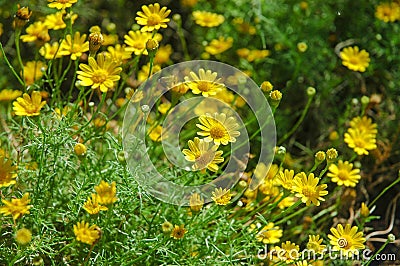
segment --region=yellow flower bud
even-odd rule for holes
[[[14,21],[13,24],[14,28],[22,28],[29,20],[32,14],[32,10],[31,12],[28,7],[20,7],[19,3],[18,5],[18,9],[14,17]]]
[[[298,51],[303,53],[304,52],[308,49],[308,45],[304,42],[299,42],[297,45],[297,47]]]
[[[104,41],[104,39],[101,33],[99,32],[94,32],[90,33],[88,38],[89,42],[89,56],[94,57],[94,56],[101,46]]]
[[[273,88],[273,84],[272,86],[271,82],[267,81],[265,81],[261,84],[260,88],[262,88],[260,89],[266,92],[270,92]]]
[[[21,245],[25,245],[29,243],[30,242],[32,238],[32,234],[30,230],[25,228],[18,229],[15,235],[15,239],[17,243]]]
[[[77,143],[74,148],[75,153],[79,156],[85,155],[87,151],[87,147],[83,144],[81,143]]]
[[[338,153],[336,149],[335,148],[332,148],[328,149],[326,153],[327,159],[328,162],[332,162],[338,157]]]
[[[282,98],[282,93],[278,90],[273,90],[272,92],[271,90],[270,96],[272,100],[276,101],[280,101]]]
[[[315,162],[319,164],[323,162],[326,159],[326,155],[324,151],[318,151],[315,155]]]
[[[366,204],[363,202],[361,205],[360,214],[365,217],[368,217],[370,213],[370,211]]]

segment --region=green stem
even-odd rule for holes
[[[387,245],[389,243],[389,239],[386,240],[386,241],[374,255],[364,264],[362,265],[366,266],[370,265],[370,264],[378,254],[380,254]]]
[[[184,59],[187,61],[191,60],[188,50],[186,41],[185,39],[183,30],[182,25],[182,20],[180,19],[176,21],[177,25],[177,31],[182,47],[184,54]]]
[[[298,201],[286,209],[276,217],[274,217],[276,218],[272,220],[275,221],[283,217],[287,216],[288,212],[289,213],[301,204],[302,202],[303,201],[299,200]],[[278,224],[283,223],[281,222],[286,220],[285,219],[284,219],[281,221],[275,222],[273,223]]]
[[[7,58],[4,50],[3,47],[2,43],[0,41],[0,47],[2,54],[2,56],[6,63],[9,68],[20,84],[25,88],[26,88],[25,82],[21,78],[16,72],[14,68],[11,64]]]
[[[368,206],[368,208],[372,208],[372,207],[379,198],[387,192],[387,191],[398,183],[400,182],[400,176],[396,179],[396,180],[382,191]],[[400,175],[400,171],[399,174]]]
[[[302,113],[300,118],[299,119],[289,132],[288,132],[279,140],[277,145],[280,145],[292,135],[298,128],[303,121],[310,107],[312,102],[313,96],[309,96],[307,103]]]
[[[18,62],[20,66],[21,70],[21,76],[24,77],[24,67],[21,56],[20,49],[20,44],[19,40],[20,40],[21,29],[19,28],[17,28],[15,32],[15,43],[17,56]]]

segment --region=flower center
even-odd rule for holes
[[[337,242],[337,243],[340,248],[347,249],[351,247],[351,241],[350,241],[344,237],[342,237],[338,239]]]
[[[209,82],[203,81],[199,81],[198,84],[198,89],[202,92],[207,92],[211,90],[211,84]]]
[[[102,83],[107,80],[108,74],[107,76],[107,72],[101,69],[96,71],[93,74],[92,79],[94,83]]]
[[[350,58],[349,61],[350,63],[354,65],[358,65],[360,62],[359,58],[356,56],[354,56]]]
[[[226,131],[224,127],[217,122],[210,130],[210,134],[211,138],[216,139],[220,139],[224,137],[226,133]]]
[[[302,190],[302,194],[306,197],[310,197],[314,196],[315,192],[314,193],[314,189],[309,186],[305,186]]]
[[[339,170],[337,177],[338,175],[338,178],[342,180],[346,180],[349,179],[349,175],[347,171],[342,171],[344,170],[340,171]]]
[[[362,148],[365,147],[365,141],[361,138],[355,138],[354,141],[355,146],[358,147]]]
[[[195,159],[195,165],[197,169],[203,169],[207,167],[213,160],[215,156],[215,152],[211,151],[207,151],[199,156],[199,157]]]
[[[161,21],[161,17],[157,14],[150,14],[152,15],[148,16],[147,21],[147,25],[149,26],[153,26],[159,24]]]

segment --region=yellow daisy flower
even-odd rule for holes
[[[279,242],[281,237],[282,237],[283,232],[278,226],[274,226],[274,223],[270,222],[269,222],[258,232],[256,236],[257,240],[264,243],[265,244],[272,244],[277,243]]]
[[[39,49],[39,53],[46,59],[51,60],[56,58],[60,58],[62,56],[59,52],[59,43],[57,42],[51,43],[53,44],[46,43]]]
[[[83,208],[84,209],[90,214],[97,214],[101,211],[104,210],[108,210],[108,208],[99,204],[98,199],[96,194],[92,194],[91,197],[88,197],[87,201],[84,203]]]
[[[204,200],[205,199],[201,198],[200,194],[196,193],[193,193],[190,198],[189,200],[190,208],[193,211],[197,212],[201,210],[203,206],[204,202]]]
[[[355,46],[353,47],[347,47],[343,49],[340,53],[340,56],[342,60],[342,64],[345,66],[349,69],[354,71],[365,72],[367,67],[369,66],[370,59],[369,57],[369,53],[364,50],[359,51],[359,47]]]
[[[81,86],[91,86],[92,89],[96,89],[99,88],[101,92],[106,92],[114,88],[115,82],[120,79],[119,73],[123,70],[118,64],[113,61],[111,57],[107,56],[102,53],[97,55],[97,62],[93,57],[89,57],[88,60],[89,65],[85,64],[80,64],[79,67],[81,70],[77,72],[78,76],[77,77],[81,82]]]
[[[37,21],[30,25],[26,28],[26,35],[21,35],[20,38],[23,42],[35,42],[39,45],[48,42],[50,39],[50,35],[49,35],[47,26],[42,22],[41,21]]]
[[[162,139],[161,137],[163,129],[161,125],[157,125],[156,127],[151,127],[149,130],[149,131],[148,135],[151,140],[156,142],[160,142]]]
[[[355,128],[356,128],[361,132],[367,134],[377,134],[377,125],[376,123],[372,123],[372,119],[365,116],[361,117],[355,117],[351,120],[350,125],[350,127]]]
[[[131,58],[131,55],[132,51],[129,51],[127,50],[125,45],[116,44],[115,47],[111,46],[108,47],[107,50],[106,54],[110,56],[114,62],[118,63],[116,64],[121,64]]]
[[[219,77],[217,80],[217,72],[213,72],[210,70],[205,71],[203,68],[199,69],[198,76],[195,72],[190,72],[190,76],[185,76],[186,85],[191,89],[193,94],[202,94],[202,96],[206,97],[216,95],[218,91],[220,91],[225,86],[223,84],[219,83],[221,79]]]
[[[25,228],[22,228],[18,230],[17,231],[15,234],[15,239],[17,243],[21,245],[25,245],[29,243],[30,242],[32,238],[32,234],[30,230]]]
[[[190,140],[188,142],[189,149],[183,149],[182,153],[185,155],[185,159],[190,162],[194,162],[192,169],[195,170],[202,170],[206,168],[213,172],[217,172],[219,168],[217,164],[224,162],[224,158],[220,156],[223,154],[223,151],[217,151],[218,147],[216,144],[210,147],[210,143],[195,137],[194,141]]]
[[[351,148],[359,155],[367,155],[369,154],[369,150],[373,150],[377,148],[375,136],[375,134],[366,134],[365,132],[361,132],[359,129],[355,128],[349,128],[347,132],[344,135],[344,140],[347,145]]]
[[[4,214],[5,215],[12,215],[13,219],[15,220],[21,217],[25,214],[29,214],[29,209],[33,206],[29,205],[28,205],[30,201],[29,197],[29,193],[25,193],[21,199],[11,199],[11,201],[9,201],[2,199],[2,202],[6,205],[1,207],[0,208],[0,213]]]
[[[44,25],[49,29],[57,30],[66,28],[66,24],[63,19],[66,13],[66,11],[64,10],[51,14],[50,14],[45,17]],[[72,19],[71,20],[72,25],[78,16],[77,14],[73,14],[70,19]]]
[[[285,241],[287,242],[281,244],[281,247],[277,246],[274,247],[274,248],[278,255],[279,254],[278,258],[282,261],[285,261],[287,264],[292,262],[300,257],[299,246],[294,243],[293,243],[290,241]]]
[[[220,15],[218,14],[205,11],[193,11],[192,14],[196,24],[197,24],[203,27],[214,27],[218,26],[223,23],[225,19],[223,15]]]
[[[331,228],[330,231],[334,235],[328,234],[328,238],[330,239],[330,243],[335,251],[340,251],[344,252],[347,256],[358,253],[358,249],[363,249],[366,247],[362,244],[365,242],[365,238],[363,236],[363,232],[357,232],[359,227],[355,226],[351,227],[351,224],[346,224],[344,229],[341,224],[338,224],[336,228]]]
[[[48,7],[53,8],[60,9],[58,10],[64,9],[70,7],[75,3],[78,1],[76,0],[48,0]]]
[[[284,171],[280,171],[278,175],[277,174],[277,179],[276,181],[278,185],[280,185],[291,192],[293,184],[294,176],[294,170],[290,170],[286,169]]]
[[[30,97],[27,93],[24,93],[22,97],[17,98],[13,103],[13,111],[14,109],[16,115],[19,116],[36,116],[40,115],[40,111],[42,107],[46,104],[46,101],[42,101],[42,98],[41,93],[37,91],[33,91]]]
[[[138,80],[139,82],[143,82],[149,78],[150,67],[150,63],[146,63],[148,64],[142,66],[138,73]],[[152,74],[156,73],[161,70],[161,67],[158,65],[153,65],[152,70]]]
[[[165,7],[160,8],[160,5],[157,3],[153,4],[155,5],[151,4],[147,6],[142,6],[142,11],[138,11],[137,13],[137,17],[135,19],[137,22],[137,24],[142,25],[141,31],[144,32],[151,32],[154,30],[158,30],[161,28],[167,28],[167,24],[170,20],[171,19],[167,18],[171,11]]]
[[[100,228],[96,225],[94,224],[90,226],[89,227],[89,223],[82,221],[73,226],[73,230],[77,240],[84,243],[91,245],[95,244],[97,242],[100,237]]]
[[[240,132],[236,130],[239,126],[234,117],[228,117],[223,113],[219,114],[215,112],[213,117],[208,113],[199,117],[200,124],[196,124],[197,127],[204,131],[197,132],[197,134],[207,138],[203,139],[207,142],[213,141],[216,145],[226,145],[230,142],[236,142],[236,137],[240,136]]]
[[[230,37],[226,38],[221,36],[217,39],[212,40],[209,45],[206,46],[205,49],[206,52],[212,55],[215,55],[220,54],[232,47],[233,40],[234,39]]]
[[[71,35],[67,35],[65,39],[62,42],[60,48],[60,55],[70,55],[72,60],[76,60],[80,58],[83,53],[88,51],[89,49],[89,42],[85,41],[87,35],[85,34],[81,35],[79,32],[75,32],[73,39]]]
[[[188,230],[184,228],[184,225],[179,225],[181,226],[175,225],[171,232],[171,235],[170,236],[175,239],[182,239],[187,231]]]
[[[212,197],[211,197],[216,204],[219,205],[226,205],[230,202],[232,195],[230,192],[230,189],[215,188],[214,192],[212,192]]]
[[[293,187],[292,188],[293,192],[297,192],[295,197],[301,197],[302,202],[308,206],[312,203],[317,206],[320,206],[320,201],[325,201],[322,197],[328,194],[328,191],[326,191],[327,186],[326,184],[318,185],[319,178],[315,178],[313,173],[310,173],[308,177],[306,175],[303,171],[295,176],[293,183]]]
[[[6,158],[2,155],[0,155],[0,188],[3,187],[7,187],[11,185],[16,183],[16,181],[15,179],[17,176],[16,172],[17,168],[16,166],[12,166],[10,160],[6,160]]]
[[[355,187],[355,186],[361,178],[360,174],[360,169],[353,169],[353,164],[348,162],[348,161],[343,162],[342,160],[339,160],[338,164],[331,164],[329,167],[329,172],[326,176],[331,177],[331,181],[336,183],[340,186],[343,185],[347,187]]]
[[[116,196],[116,183],[115,181],[110,184],[102,180],[99,185],[94,187],[94,188],[98,195],[97,194],[97,199],[98,203],[106,205],[109,205],[114,203],[118,200]]]
[[[34,82],[40,79],[43,75],[43,69],[44,71],[47,67],[47,65],[41,61],[28,61],[24,66],[24,71],[23,76],[24,74],[24,79],[26,86],[28,86],[34,84]]]
[[[393,22],[400,19],[400,5],[396,2],[393,2],[389,3],[383,3],[379,4],[376,8],[375,15],[375,17],[387,23],[389,22]]]
[[[159,47],[154,58],[154,64],[158,65],[162,65],[167,63],[170,61],[170,57],[173,52],[172,46],[168,44],[169,45],[161,46]]]
[[[22,93],[22,92],[18,90],[4,89],[0,91],[0,102],[3,101],[10,101],[14,100],[23,94]]]
[[[132,52],[136,55],[140,55],[143,54],[147,56],[148,52],[146,48],[146,44],[149,39],[152,39],[152,34],[148,32],[142,32],[138,30],[136,31],[129,31],[128,34],[124,35],[124,43],[129,46],[125,47],[126,51]],[[154,35],[154,39],[158,42],[162,40],[162,35],[158,34]]]
[[[327,246],[322,244],[323,240],[324,239],[321,239],[319,235],[309,235],[309,240],[307,244],[307,249],[312,250],[316,253],[322,253],[326,247]]]

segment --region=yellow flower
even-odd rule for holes
[[[365,72],[366,69],[369,65],[370,60],[369,55],[369,53],[364,50],[359,51],[359,47],[355,46],[353,47],[347,47],[343,49],[344,50],[340,52],[340,56],[342,60],[342,64],[348,68],[349,69],[354,71]]]
[[[193,211],[197,212],[201,210],[203,206],[204,202],[204,201],[198,193],[193,193],[190,198],[189,200],[190,208]]]
[[[232,37],[226,38],[221,36],[217,39],[212,40],[209,45],[206,46],[205,49],[206,52],[212,55],[215,55],[220,54],[225,51],[232,47],[233,39]]]
[[[395,2],[390,2],[392,3],[383,3],[379,4],[376,8],[375,14],[376,18],[377,18],[387,23],[389,22],[393,22],[400,19],[400,7],[399,3]]]
[[[190,72],[190,77],[186,76],[185,77],[186,85],[191,89],[193,94],[202,94],[202,96],[206,97],[214,95],[223,88],[224,88],[224,85],[220,83],[220,78],[217,79],[217,72],[213,72],[210,70],[205,71],[202,67],[199,71],[198,76],[195,72]]]
[[[181,0],[180,2],[182,6],[188,7],[192,7],[196,5],[198,1],[199,0]]]
[[[361,205],[360,214],[365,217],[368,217],[370,213],[370,211],[366,204],[365,203],[364,201]]]
[[[181,226],[175,225],[171,232],[171,235],[169,235],[175,239],[182,239],[187,231],[188,230],[184,228],[184,225],[179,225]]]
[[[282,243],[281,247],[275,246],[274,248],[277,253],[278,254],[279,254],[278,258],[282,261],[285,261],[286,263],[290,263],[298,259],[300,255],[299,252],[299,246],[294,243],[291,243],[291,241],[287,241],[284,243]]]
[[[141,82],[145,81],[149,77],[150,67],[150,63],[145,64],[147,65],[143,65],[141,69],[138,73],[138,81]],[[161,70],[161,67],[158,65],[153,65],[152,72],[152,74],[156,73]]]
[[[331,177],[331,181],[336,183],[340,186],[343,185],[347,187],[355,187],[355,186],[361,178],[360,174],[360,169],[353,169],[353,164],[348,162],[348,161],[343,162],[342,160],[339,160],[338,164],[331,164],[329,167],[329,172],[326,176]]]
[[[264,81],[261,85],[260,87],[264,92],[268,92],[272,91],[273,87],[272,83],[268,81]]]
[[[160,46],[154,58],[154,64],[159,65],[165,64],[169,62],[170,61],[170,57],[173,51],[171,45],[167,44],[169,45],[161,46]]]
[[[203,139],[207,142],[213,142],[217,145],[226,145],[230,142],[236,142],[236,137],[240,136],[240,132],[236,130],[239,126],[234,117],[228,117],[223,113],[219,114],[215,112],[213,116],[208,113],[199,117],[200,124],[196,124],[197,127],[204,131],[197,132],[197,134],[207,138]]]
[[[270,92],[270,96],[272,100],[276,101],[280,101],[282,98],[282,93],[278,90],[274,90]]]
[[[341,224],[338,224],[336,228],[331,228],[330,230],[333,235],[328,234],[328,238],[330,239],[330,243],[333,247],[333,251],[340,251],[344,252],[347,256],[358,253],[358,249],[363,249],[366,247],[362,244],[365,242],[365,239],[362,232],[357,232],[359,227],[355,226],[351,227],[351,224],[346,224],[344,229]]]
[[[315,178],[313,173],[310,173],[308,177],[306,175],[303,171],[295,176],[292,189],[296,193],[296,197],[301,197],[302,202],[308,206],[312,203],[317,206],[320,206],[320,201],[325,201],[322,197],[328,194],[328,191],[326,191],[327,186],[326,184],[318,185],[319,178]]]
[[[108,208],[99,204],[98,199],[96,194],[92,194],[91,197],[92,198],[88,197],[87,201],[84,203],[83,208],[84,209],[90,214],[97,214],[101,211],[104,210],[108,210]]]
[[[265,244],[272,244],[277,243],[279,242],[283,232],[278,226],[274,226],[274,223],[270,222],[269,222],[258,232],[256,236],[257,240],[264,243]]]
[[[111,46],[110,45],[107,49],[108,52],[106,54],[110,56],[114,62],[118,63],[116,64],[121,64],[131,58],[131,54],[132,52],[127,50],[125,45],[116,44],[115,47]]]
[[[160,113],[162,114],[166,114],[169,110],[171,107],[171,103],[169,102],[165,102],[160,104],[159,104],[158,108],[157,108]]]
[[[114,87],[116,80],[117,82],[120,78],[119,74],[123,69],[116,63],[112,60],[112,58],[101,53],[97,55],[97,62],[93,57],[89,57],[88,60],[89,65],[85,64],[80,64],[79,67],[82,71],[77,71],[78,76],[77,77],[81,82],[81,86],[91,86],[92,89],[96,89],[99,88],[101,92],[106,92]]]
[[[239,32],[251,35],[257,34],[255,33],[257,32],[255,27],[251,25],[242,18],[235,18],[233,21],[236,27]]]
[[[21,35],[20,38],[23,42],[36,42],[37,44],[41,44],[49,41],[50,39],[50,35],[49,35],[47,26],[42,22],[41,21],[37,21],[26,28],[26,35]]]
[[[87,148],[84,144],[80,143],[78,143],[74,146],[74,150],[75,154],[79,155],[77,156],[81,156],[83,155],[87,152]]]
[[[172,228],[173,230],[173,226],[170,222],[166,221],[160,226],[162,227],[162,231],[165,233],[167,233],[171,232]]]
[[[377,148],[375,136],[375,134],[367,134],[362,132],[357,128],[349,128],[347,132],[344,135],[344,140],[347,145],[351,148],[359,155],[363,155],[363,154],[367,155],[369,154],[368,150],[373,150]]]
[[[309,235],[309,240],[307,244],[307,249],[312,250],[316,253],[322,253],[326,246],[327,245],[322,245],[323,240],[322,238],[321,240],[319,235]]]
[[[162,131],[163,129],[161,125],[157,125],[156,127],[152,128],[150,128],[149,135],[148,133],[150,139],[153,141],[158,142],[160,142],[162,140],[161,137]]]
[[[23,94],[22,93],[22,92],[18,90],[4,89],[0,91],[0,102],[3,101],[10,101],[14,100]]]
[[[246,58],[248,60],[246,61],[252,62],[256,60],[262,59],[269,56],[270,55],[270,51],[268,50],[250,50],[250,51]]]
[[[204,27],[214,27],[218,26],[223,23],[225,19],[223,15],[221,15],[209,12],[203,11],[194,11],[192,14],[196,24],[197,24]]]
[[[377,124],[372,122],[371,118],[369,118],[365,116],[361,117],[355,117],[351,120],[350,125],[350,127],[355,128],[356,128],[363,134],[377,134]]]
[[[225,189],[220,188],[216,188],[212,193],[212,197],[211,197],[217,205],[226,205],[230,202],[232,195],[230,192],[230,189],[223,188]]]
[[[286,169],[284,171],[280,171],[278,175],[277,176],[277,184],[280,185],[291,192],[293,184],[294,176],[294,170],[290,170]]]
[[[0,208],[0,213],[4,214],[5,215],[12,215],[13,219],[15,220],[21,217],[25,214],[29,214],[29,209],[33,206],[29,205],[28,205],[30,201],[29,197],[29,193],[25,193],[21,199],[11,199],[11,201],[9,201],[2,199],[2,202],[6,205],[1,207]]]
[[[77,0],[48,0],[48,7],[53,8],[59,9],[63,9],[73,6],[71,5],[77,2]]]
[[[117,201],[116,192],[116,183],[115,181],[110,184],[102,180],[98,186],[95,186],[95,190],[97,193],[97,199],[98,203],[106,205],[108,205],[112,204]]]
[[[206,168],[213,172],[217,172],[219,168],[217,164],[224,162],[224,158],[220,156],[222,155],[223,151],[217,151],[218,147],[216,144],[210,147],[210,143],[195,137],[194,141],[190,140],[188,142],[189,149],[183,149],[182,153],[185,155],[185,159],[190,162],[194,162],[194,165],[192,167],[193,170],[202,170]]]
[[[65,39],[62,42],[60,48],[60,55],[71,55],[71,60],[76,60],[80,58],[83,53],[88,51],[89,49],[89,42],[84,40],[86,40],[86,33],[81,36],[79,32],[75,32],[73,40],[71,35],[67,35]]]
[[[16,99],[17,100],[13,102],[13,111],[14,109],[16,115],[19,116],[35,116],[40,115],[40,111],[42,107],[46,104],[46,101],[41,101],[42,99],[41,93],[37,91],[33,91],[31,96],[30,96],[26,93],[24,93],[23,97],[20,97]]]
[[[160,10],[160,5],[157,3],[153,4],[155,5],[151,4],[147,6],[142,6],[142,11],[138,11],[137,13],[137,17],[135,19],[139,25],[143,26],[141,29],[142,32],[147,32],[145,31],[151,32],[154,30],[158,30],[161,28],[167,28],[167,24],[170,20],[168,16],[171,12],[172,11],[166,8],[168,7],[162,7]]]
[[[45,70],[47,67],[48,66],[44,63],[40,61],[28,61],[24,67],[24,79],[25,83],[27,86],[32,85],[35,81],[39,79],[43,76],[43,71],[41,70]]]
[[[84,243],[91,245],[92,245],[96,243],[100,237],[100,228],[96,225],[94,224],[89,227],[89,223],[83,222],[78,222],[77,224],[73,226],[73,230],[77,240]]]
[[[50,14],[45,17],[44,25],[49,29],[57,30],[62,29],[66,27],[66,23],[64,22],[63,18],[67,12],[64,10],[51,14]],[[71,23],[73,24],[76,19],[78,16],[77,14],[73,14],[71,17]]]
[[[303,53],[304,52],[308,49],[308,45],[304,42],[299,42],[297,45],[297,47],[298,51]]]
[[[59,58],[62,56],[59,52],[59,43],[57,42],[55,42],[50,45],[49,43],[46,43],[40,48],[39,53],[46,59],[51,60],[55,58]]]
[[[128,45],[125,49],[130,52],[134,52],[135,55],[139,55],[142,54],[146,55],[149,53],[146,49],[146,44],[149,39],[152,39],[152,34],[148,32],[142,32],[138,30],[136,31],[129,31],[127,35],[124,35],[124,43]],[[159,43],[162,39],[162,35],[158,34],[157,33],[154,37],[154,39]]]
[[[32,10],[31,12],[28,7],[21,7],[18,3],[17,5],[18,9],[15,15],[14,16],[13,27],[18,28],[22,28],[29,20],[32,14]],[[2,29],[1,28],[0,33],[2,33]]]
[[[30,242],[32,238],[32,234],[30,230],[25,228],[22,228],[18,230],[17,231],[15,234],[15,239],[17,243],[21,245],[25,245],[29,243]]]
[[[0,155],[0,188],[2,187],[6,187],[16,183],[16,181],[15,179],[17,176],[16,172],[17,168],[16,166],[12,166],[10,160],[6,160],[6,158],[2,155]]]

